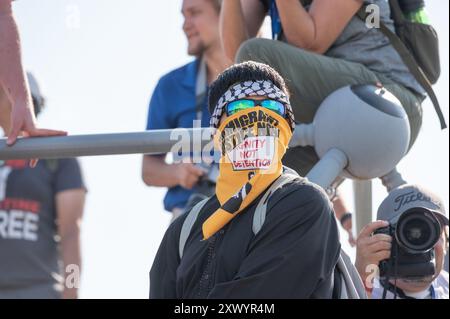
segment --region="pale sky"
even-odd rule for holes
[[[42,126],[68,130],[70,134],[88,134],[118,132],[141,131],[145,128],[149,98],[160,76],[192,60],[186,53],[186,40],[181,30],[182,18],[180,13],[181,1],[131,0],[22,0],[14,2],[14,10],[21,32],[24,64],[28,70],[32,71],[40,82],[49,105],[39,120]],[[82,298],[147,298],[149,285],[148,274],[155,254],[170,219],[169,213],[164,212],[162,201],[165,189],[145,187],[140,178],[141,155],[88,157],[81,159],[85,180],[89,190],[82,231],[83,271],[80,294]],[[425,185],[443,197],[447,209],[449,202],[449,130],[441,131],[432,104],[428,100],[424,105],[424,122],[421,134],[412,150],[399,165],[399,170],[408,181]],[[435,89],[448,121],[449,88],[449,1],[429,0],[427,4],[430,17],[440,36],[442,75]],[[374,210],[387,194],[377,180],[374,185]],[[343,184],[343,190],[352,206],[351,182]]]

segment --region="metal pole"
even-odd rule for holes
[[[359,181],[361,180],[353,180],[354,197],[355,209],[356,227],[357,235],[361,231],[363,227],[372,221],[372,184],[371,180]]]
[[[314,126],[311,122],[311,124],[297,124],[293,133],[293,135],[289,143],[289,147],[306,146],[314,146]]]
[[[14,146],[7,146],[5,138],[0,140],[0,160],[37,158],[42,159],[62,158],[86,156],[111,155],[124,154],[157,154],[182,151],[184,153],[188,153],[194,151],[200,151],[211,142],[211,129],[207,128],[157,130],[142,132],[87,135],[79,135],[59,137],[45,137],[23,138],[19,139]]]
[[[391,172],[384,176],[380,178],[382,182],[382,183],[386,188],[388,192],[390,192],[395,189],[407,183],[403,178],[401,174],[397,171],[397,168],[394,168]]]
[[[321,159],[311,170],[306,177],[312,182],[320,186],[325,189],[331,185],[342,172],[343,169],[347,166],[348,160],[345,154],[339,149],[333,148],[328,151]]]

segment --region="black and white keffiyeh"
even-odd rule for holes
[[[218,128],[225,106],[229,103],[241,99],[254,96],[263,96],[275,100],[284,104],[286,108],[286,118],[290,125],[292,131],[294,131],[295,125],[294,115],[288,97],[285,93],[269,80],[265,80],[263,81],[247,81],[239,83],[233,86],[223,94],[216,105],[210,121],[210,126],[214,128]]]

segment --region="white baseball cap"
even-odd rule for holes
[[[421,186],[417,185],[405,184],[391,191],[387,198],[381,203],[377,213],[377,219],[393,222],[397,220],[404,212],[412,208],[423,208],[432,212],[441,223],[441,225],[449,226],[449,219],[442,200],[435,194],[429,190]]]

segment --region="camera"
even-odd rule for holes
[[[203,162],[195,165],[202,169],[205,173],[200,179],[195,187],[195,191],[189,198],[186,205],[185,210],[186,212],[191,210],[197,203],[206,198],[213,196],[215,193],[215,189],[216,183],[219,173],[219,169],[218,164],[213,162],[209,163]]]
[[[198,193],[209,197],[210,196],[214,195],[216,182],[219,174],[219,168],[218,164],[214,162],[208,163],[203,162],[195,165],[204,171],[205,173],[200,179],[196,186],[196,193]]]
[[[418,206],[407,210],[401,214],[397,221],[392,221],[388,227],[381,228],[373,233],[385,234],[389,235],[393,238],[390,258],[380,262],[380,278],[384,279],[389,278],[395,279],[396,278],[409,279],[413,280],[435,275],[435,264],[434,247],[440,238],[441,230],[441,223],[432,211]]]

